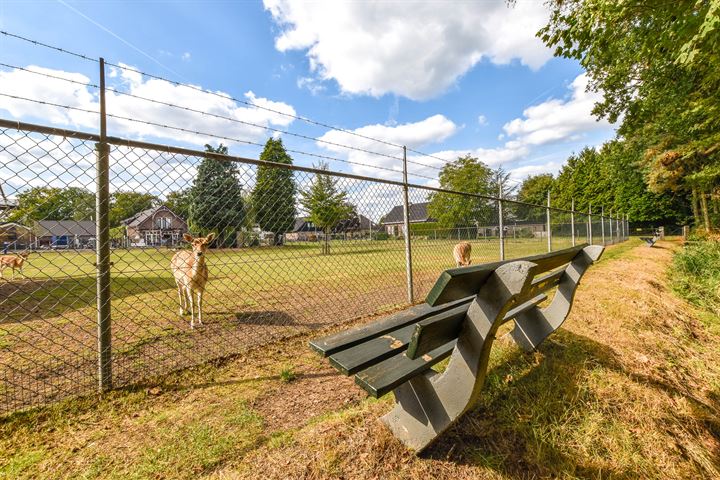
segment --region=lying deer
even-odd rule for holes
[[[198,323],[202,325],[202,302],[205,286],[208,279],[208,270],[205,260],[205,254],[209,245],[215,237],[214,232],[205,237],[194,238],[187,233],[183,235],[183,239],[191,244],[192,251],[184,250],[175,253],[171,261],[171,267],[178,290],[180,305],[180,315],[186,315],[189,307],[191,318],[191,329],[194,329],[195,320],[194,305],[197,297]]]
[[[4,255],[0,256],[0,278],[3,278],[3,273],[2,273],[5,268],[12,268],[12,278],[14,281],[15,275],[15,271],[17,268],[25,279],[23,271],[23,265],[28,256],[29,256],[30,252],[13,255]]]
[[[456,263],[457,267],[468,266],[471,264],[471,260],[470,256],[471,252],[471,244],[467,242],[462,242],[455,245],[453,252],[453,256]]]

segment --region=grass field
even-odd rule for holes
[[[492,351],[489,374],[478,404],[419,459],[406,451],[377,419],[391,408],[392,398],[373,400],[307,348],[307,340],[318,332],[273,344],[229,360],[183,370],[145,386],[128,387],[105,395],[69,400],[0,418],[0,478],[167,478],[330,479],[339,478],[432,479],[618,478],[673,479],[719,478],[720,470],[720,317],[694,309],[671,293],[667,272],[676,243],[660,242],[651,250],[635,240],[609,248],[598,265],[592,267],[583,279],[569,320],[533,354],[524,354],[512,345],[498,343]]]
[[[386,311],[407,303],[404,243],[398,240],[333,242],[330,255],[321,255],[318,244],[289,244],[285,246],[210,251],[207,258],[210,274],[205,299],[204,326],[190,331],[188,318],[178,316],[178,299],[169,264],[174,251],[167,249],[114,250],[112,254],[112,328],[114,384],[122,385],[212,359],[238,353],[267,342]],[[0,411],[55,400],[72,394],[92,392],[97,382],[96,365],[95,255],[88,251],[39,251],[29,258],[23,278],[0,280]],[[413,239],[413,263],[415,298],[421,301],[442,270],[453,266],[452,249],[456,241]],[[546,239],[509,239],[506,243],[507,259],[546,251]],[[473,262],[497,261],[500,249],[497,240],[473,241]],[[554,249],[570,246],[569,238],[554,238]]]

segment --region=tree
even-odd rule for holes
[[[153,207],[158,204],[158,198],[150,193],[124,192],[123,191],[112,193],[110,199],[109,220],[111,228],[120,225],[121,221],[129,218],[140,212]]]
[[[217,236],[216,245],[223,247],[230,247],[235,245],[237,232],[245,223],[245,210],[242,185],[239,180],[239,171],[235,163],[229,160],[220,160],[206,156],[201,162],[190,194],[189,225],[191,229],[204,236],[214,231]],[[206,144],[206,152],[227,155],[228,151],[227,147],[221,144],[216,148]]]
[[[192,188],[187,188],[181,190],[170,192],[163,203],[164,205],[176,214],[186,220],[190,217],[190,212],[191,198]]]
[[[309,220],[324,232],[325,239],[322,248],[322,254],[330,254],[329,237],[333,227],[339,222],[351,215],[354,209],[347,201],[347,193],[338,189],[337,180],[328,174],[317,173],[309,189],[301,192],[300,203],[309,214]],[[322,162],[317,168],[328,171],[328,165]]]
[[[445,228],[475,226],[489,223],[496,208],[494,202],[484,198],[440,192],[435,192],[430,197],[428,212],[430,217],[437,219],[439,225]],[[490,196],[496,196],[497,192],[493,191],[497,184],[494,180],[493,171],[485,164],[470,155],[467,155],[447,164],[442,169],[439,176],[440,188],[460,192]]]
[[[594,113],[613,122],[621,120],[618,140],[640,146],[642,153],[638,159],[643,169],[648,188],[657,193],[668,192],[673,196],[684,195],[686,199],[692,194],[693,206],[707,209],[708,197],[717,198],[720,180],[712,174],[713,166],[720,162],[720,66],[720,0],[659,2],[652,0],[640,0],[629,3],[609,0],[552,0],[550,22],[539,33],[544,42],[555,50],[556,55],[579,60],[590,79],[589,90],[603,91],[603,99],[594,107]],[[703,184],[693,181],[699,177],[713,179]]]
[[[252,193],[251,202],[255,219],[262,230],[275,233],[274,244],[280,244],[283,238],[280,234],[290,231],[294,225],[296,213],[295,202],[296,187],[292,170],[270,166],[260,165],[257,170],[257,178],[255,187]],[[292,164],[292,158],[287,154],[281,139],[268,138],[259,160],[284,164]]]
[[[547,193],[553,189],[554,183],[554,179],[552,174],[541,174],[527,177],[520,186],[517,197],[518,201],[529,204],[540,205],[546,205],[547,201]],[[531,221],[545,221],[545,211],[529,205],[522,204],[518,204],[516,208],[516,213],[518,220]]]
[[[95,215],[95,195],[90,191],[76,187],[59,188],[53,187],[34,187],[17,195],[17,208],[13,210],[9,217],[9,221],[29,223],[33,221],[46,220],[92,220]]]

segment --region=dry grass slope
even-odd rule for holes
[[[720,478],[720,338],[715,317],[702,316],[670,292],[666,272],[676,243],[662,242],[652,250],[634,242],[609,248],[603,261],[589,271],[579,290],[573,314],[564,327],[531,356],[521,353],[512,345],[502,345],[494,352],[482,402],[421,459],[407,453],[376,419],[390,408],[391,399],[367,400],[348,378],[340,377],[306,348],[307,337],[266,347],[224,363],[187,370],[165,379],[160,387],[128,389],[97,398],[74,400],[0,419],[0,477],[17,478],[433,478],[443,479],[546,478]],[[286,372],[291,370],[297,379],[288,382]]]

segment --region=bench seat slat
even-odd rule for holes
[[[406,355],[409,359],[414,359],[443,345],[458,337],[462,328],[465,318],[465,314],[461,317],[434,317],[417,323],[407,350]],[[521,313],[526,311],[547,299],[547,294],[541,293],[510,310],[504,316],[503,323],[511,320]]]
[[[379,337],[374,338],[363,343],[335,353],[329,357],[331,364],[344,374],[350,375],[393,356],[405,351],[416,329],[416,322],[399,329],[391,331]],[[423,321],[433,320],[442,323],[451,322],[461,324],[466,315],[470,302],[468,302],[449,310],[437,314]]]
[[[485,282],[494,271],[503,264],[518,260],[522,260],[538,264],[538,273],[550,271],[572,261],[588,244],[582,244],[569,248],[551,253],[526,257],[519,259],[461,268],[450,269],[443,272],[426,298],[427,305],[436,306],[477,294]]]
[[[408,380],[427,370],[450,355],[455,347],[457,339],[453,341],[435,349],[416,359],[409,359],[404,353],[394,356],[360,372],[355,377],[355,382],[375,398],[380,398]]]
[[[474,298],[468,297],[437,307],[432,307],[426,304],[417,305],[376,322],[354,328],[321,338],[312,340],[309,346],[326,357],[332,355],[337,352],[363,343],[370,339],[381,336],[410,324],[412,324],[429,317],[452,309],[457,306],[470,303]]]

